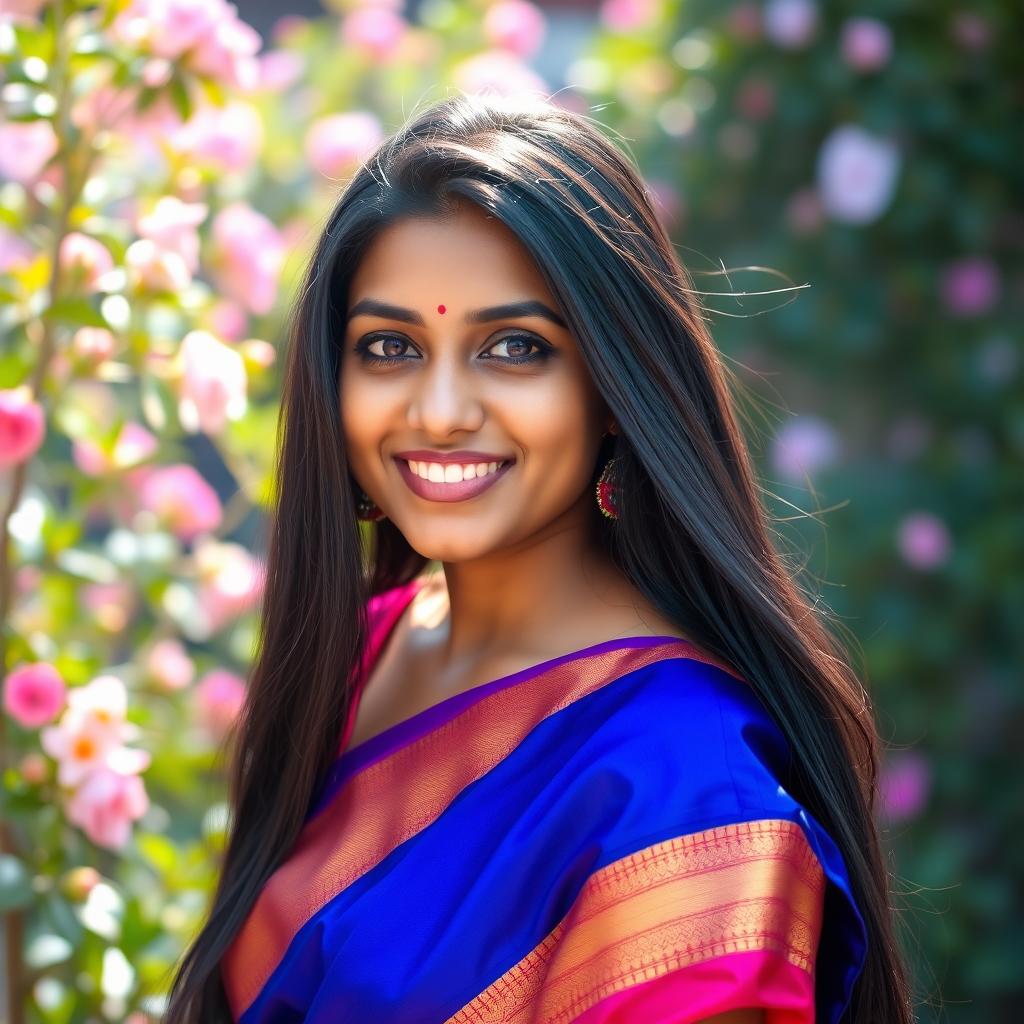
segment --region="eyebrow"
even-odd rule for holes
[[[566,324],[562,317],[540,300],[525,300],[469,311],[465,318],[465,323],[482,323],[498,320],[533,316],[544,318],[565,329]],[[349,312],[345,323],[359,315],[371,315],[421,326],[425,325],[424,319],[417,311],[370,298],[365,298],[356,303]]]

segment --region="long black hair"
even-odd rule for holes
[[[415,114],[368,159],[344,189],[317,242],[291,316],[278,441],[276,510],[271,520],[259,646],[231,755],[231,823],[220,878],[206,922],[179,964],[165,1020],[175,1024],[229,1020],[219,963],[272,872],[288,853],[334,757],[367,637],[365,603],[371,595],[409,581],[428,564],[389,520],[361,528],[340,425],[338,388],[345,296],[361,255],[378,231],[405,215],[445,216],[467,201],[478,205],[509,227],[529,251],[555,297],[619,430],[600,450],[593,479],[612,451],[619,457],[620,517],[601,521],[595,535],[630,581],[689,637],[736,668],[749,681],[789,741],[795,765],[794,794],[827,829],[842,852],[868,932],[867,956],[846,1020],[858,1024],[908,1024],[912,1020],[903,961],[894,935],[887,876],[874,814],[879,743],[871,703],[826,615],[802,590],[795,571],[777,550],[733,406],[732,378],[710,338],[691,284],[632,161],[590,118],[543,99],[519,100],[453,94]]]

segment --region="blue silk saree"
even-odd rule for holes
[[[840,852],[826,831],[786,790],[788,745],[748,685],[726,666],[690,643],[671,636],[618,638],[556,658],[452,696],[349,749],[354,709],[338,757],[292,851],[271,877],[222,962],[222,977],[234,1018],[244,1024],[303,1021],[371,1024],[682,1024],[741,1007],[764,1007],[768,1024],[838,1022],[863,963],[866,933]],[[371,632],[362,680],[421,581],[376,596],[369,604]]]

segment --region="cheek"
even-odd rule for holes
[[[350,467],[357,474],[372,461],[373,453],[379,450],[384,431],[386,404],[373,394],[373,389],[359,386],[352,382],[346,383],[343,378],[339,391],[340,426]]]

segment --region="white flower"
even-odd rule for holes
[[[835,128],[826,139],[819,154],[817,168],[817,184],[825,212],[835,220],[856,224],[865,224],[875,220],[886,210],[892,198],[900,166],[900,153],[892,142],[873,135],[857,125],[848,124]]]

